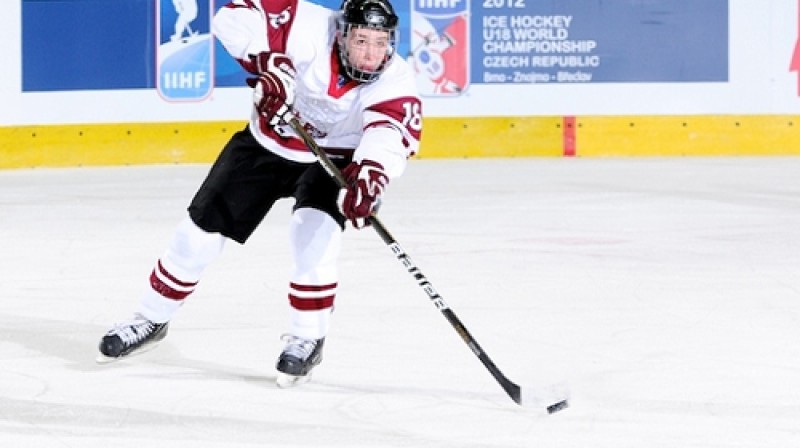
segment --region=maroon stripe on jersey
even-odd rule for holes
[[[174,300],[183,300],[192,292],[197,284],[197,282],[184,282],[177,279],[164,268],[159,259],[157,265],[153,270],[150,276],[150,284],[153,290],[166,298]],[[179,286],[187,288],[187,290],[177,290],[162,281],[158,274],[156,273],[156,269],[163,276],[167,278],[172,282]]]
[[[368,110],[383,114],[395,120],[399,123],[403,123],[408,132],[414,139],[419,140],[421,136],[421,126],[410,126],[407,120],[408,108],[415,109],[421,111],[421,104],[419,99],[414,97],[399,97],[393,99],[371,105]]]
[[[364,130],[371,128],[384,127],[390,127],[396,129],[397,129],[397,125],[396,127],[391,121],[387,120],[383,120],[379,121],[371,122],[364,127]]]
[[[259,115],[258,126],[261,133],[281,146],[285,149],[301,152],[311,152],[310,150],[303,140],[298,137],[290,137],[286,138],[277,133],[273,127],[269,123],[269,118],[262,115]]]
[[[297,12],[298,0],[260,0],[260,4],[262,9],[266,15],[267,26],[265,31],[267,35],[270,51],[285,53],[287,45],[286,44]]]
[[[289,294],[290,305],[297,310],[306,311],[311,311],[332,308],[335,296],[333,295],[317,298],[300,298],[291,294]]]

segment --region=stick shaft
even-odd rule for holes
[[[521,404],[521,390],[519,386],[507,378],[499,369],[477,342],[454,312],[436,290],[432,284],[416,265],[378,217],[373,214],[368,218],[372,227],[386,244],[395,256],[414,278],[435,306],[439,310],[468,346],[507,393],[517,404]],[[296,118],[291,118],[290,125],[314,154],[322,166],[335,181],[340,188],[346,188],[347,184],[346,180],[324,151],[319,147],[313,139],[305,130]]]

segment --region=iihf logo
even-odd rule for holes
[[[156,85],[159,93],[166,101],[195,101],[204,99],[211,94],[213,87],[213,37],[210,31],[210,22],[213,9],[213,0],[171,0],[157,0],[158,23],[156,40],[157,78]]]

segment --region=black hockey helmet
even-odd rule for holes
[[[388,65],[395,53],[397,38],[398,17],[395,13],[391,3],[387,0],[344,0],[337,18],[338,40],[337,39],[340,55],[340,59],[348,76],[355,80],[368,83],[376,80]],[[373,30],[386,31],[388,35],[388,43],[384,60],[373,70],[364,70],[353,66],[348,56],[349,52],[347,41],[348,34],[355,28],[364,28]]]

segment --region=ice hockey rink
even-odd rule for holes
[[[583,448],[800,447],[800,158],[533,158],[493,160],[412,160],[405,175],[390,184],[380,218],[501,370],[527,391],[569,390],[571,407],[553,415],[514,404],[373,230],[347,231],[341,261],[341,282],[324,359],[309,384],[289,390],[276,388],[274,366],[287,320],[286,288],[290,265],[286,235],[291,202],[281,202],[244,247],[230,242],[171,325],[169,337],[154,351],[109,365],[95,364],[98,340],[111,325],[130,316],[150,272],[209,165],[0,170],[0,446],[29,448],[224,447],[554,447]]]

